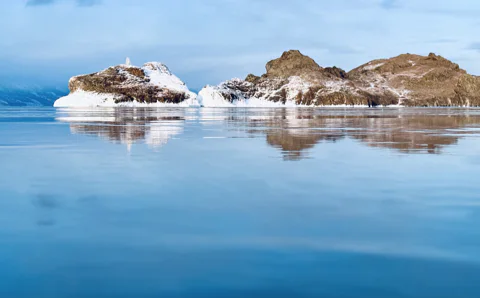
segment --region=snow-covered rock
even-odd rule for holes
[[[128,64],[115,66],[96,73],[85,75],[77,76],[70,79],[69,84],[70,94],[57,100],[54,104],[55,107],[101,107],[124,106],[198,106],[195,93],[191,92],[183,81],[173,74],[170,71],[166,65],[156,62],[151,62],[144,64],[141,68],[132,66]]]
[[[310,86],[298,77],[290,77],[287,81],[275,82],[270,81],[268,84],[259,85],[236,78],[222,83],[217,86],[206,86],[200,91],[197,99],[200,105],[204,107],[269,107],[296,106],[295,97],[299,90],[305,90]],[[278,85],[282,85],[280,89]]]
[[[228,80],[216,86],[207,86],[201,90],[198,96],[193,92],[163,64],[155,62],[147,63],[141,68],[132,66],[128,63],[109,68],[97,73],[73,77],[69,83],[70,94],[55,101],[55,107],[137,106],[165,106],[244,107],[315,106],[480,106],[480,77],[470,75],[456,64],[442,57],[432,53],[427,56],[404,54],[396,57],[371,61],[348,72],[336,67],[321,67],[312,59],[296,50],[290,50],[266,64],[266,73],[261,76],[249,75],[244,80],[238,79]]]
[[[261,102],[267,105],[332,106],[480,106],[480,78],[468,74],[456,64],[442,57],[432,53],[427,56],[404,54],[388,59],[375,60],[354,69],[348,73],[337,67],[322,68],[312,59],[295,50],[291,50],[283,53],[281,57],[266,63],[266,73],[260,77],[251,74],[244,80],[235,79],[224,82],[217,86],[208,86],[201,90],[199,100],[204,106],[235,106],[242,105],[253,106]]]
[[[340,68],[334,67],[322,68],[312,59],[295,50],[283,52],[281,57],[266,63],[266,73],[260,77],[249,74],[245,80],[235,79],[224,82],[217,86],[207,86],[199,92],[199,103],[204,106],[290,106],[350,105],[373,105],[370,100],[356,89],[347,78],[347,73]]]

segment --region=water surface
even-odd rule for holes
[[[0,116],[0,297],[356,297],[480,297],[480,109],[180,109],[124,109],[76,110],[45,108],[1,108]]]

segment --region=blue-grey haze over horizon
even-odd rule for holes
[[[234,77],[243,77],[249,73],[263,74],[266,61],[278,57],[284,50],[298,49],[324,66],[337,66],[349,70],[372,59],[392,57],[406,52],[426,55],[432,51],[454,61],[472,74],[480,74],[480,41],[475,32],[479,24],[480,2],[471,0],[448,1],[380,0],[299,1],[273,0],[209,0],[203,1],[181,0],[177,1],[129,0],[29,0],[2,2],[3,13],[0,22],[0,85],[52,85],[66,87],[69,77],[78,74],[89,73],[123,62],[128,55],[137,66],[149,61],[162,61],[194,90]]]

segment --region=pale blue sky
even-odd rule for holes
[[[279,56],[286,49],[298,49],[310,56],[323,66],[335,65],[348,70],[374,58],[389,57],[405,52],[427,54],[432,51],[453,60],[472,73],[480,76],[480,38],[477,32],[480,27],[480,2],[476,0],[340,0],[333,1],[313,0],[183,0],[169,1],[147,0],[44,0],[14,1],[2,1],[2,15],[0,25],[0,81],[20,81],[26,79],[45,83],[66,84],[71,75],[96,71],[112,65],[122,63],[128,55],[134,64],[140,65],[148,61],[160,61],[165,63],[193,89],[234,77],[243,77],[248,73],[263,74],[266,61]]]

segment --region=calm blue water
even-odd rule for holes
[[[0,110],[0,297],[179,297],[480,297],[480,110],[470,109],[139,109],[72,110],[4,108]]]

